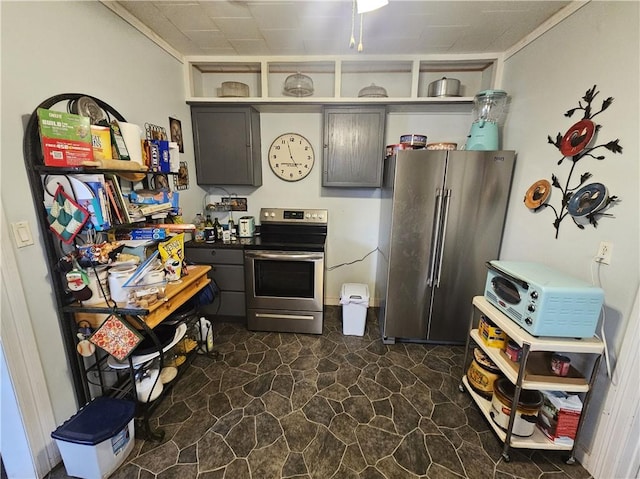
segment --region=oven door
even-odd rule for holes
[[[245,269],[247,308],[252,309],[284,310],[295,311],[322,311],[323,303],[324,252],[271,251],[253,250],[245,250]]]

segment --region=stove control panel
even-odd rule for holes
[[[278,223],[301,224],[328,224],[328,211],[323,209],[297,209],[275,208],[262,208],[260,215],[261,223]]]

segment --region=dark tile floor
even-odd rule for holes
[[[326,307],[324,332],[322,336],[251,332],[236,324],[215,324],[217,361],[199,356],[155,413],[151,424],[165,430],[165,439],[159,443],[136,440],[133,453],[111,479],[266,479],[270,478],[347,479],[475,478],[482,479],[586,479],[591,477],[579,464],[565,465],[563,453],[544,451],[512,450],[510,463],[501,458],[502,445],[468,394],[459,391],[464,347],[411,344],[382,345],[374,307],[369,309],[365,337],[342,336],[340,307]],[[67,478],[61,465],[49,474],[48,479]]]

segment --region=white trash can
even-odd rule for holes
[[[365,331],[366,319],[366,315],[369,302],[369,290],[367,284],[353,283],[344,283],[342,286],[340,302],[342,306],[343,318],[343,335],[350,335],[363,336]]]

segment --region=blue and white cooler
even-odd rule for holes
[[[136,405],[134,401],[105,397],[98,397],[79,410],[76,414],[56,429],[51,435],[55,440],[63,459],[67,475],[83,479],[106,479],[122,464],[133,448],[134,444],[134,421]]]

